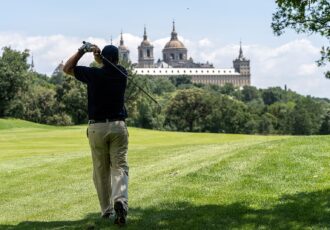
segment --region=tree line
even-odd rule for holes
[[[309,96],[302,96],[290,90],[277,87],[271,87],[267,89],[258,89],[253,86],[245,86],[241,88],[237,88],[230,84],[222,86],[214,85],[194,84],[189,77],[179,76],[168,78],[158,78],[134,75],[130,63],[123,63],[136,83],[152,94],[161,104],[161,109],[134,86],[129,82],[126,94],[126,105],[129,116],[126,123],[131,126],[152,129],[176,131],[226,133],[265,134],[288,134],[297,135],[330,134],[330,100],[325,98],[316,98]],[[60,71],[49,77],[31,70],[27,60],[30,53],[26,50],[22,52],[14,50],[9,47],[5,47],[0,58],[0,117],[12,117],[46,124],[59,125],[70,125],[87,123],[88,119],[87,112],[87,90],[85,85]]]

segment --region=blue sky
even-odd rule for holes
[[[232,59],[237,56],[239,40],[242,39],[244,55],[251,59],[252,77],[252,83],[258,87],[281,86],[285,84],[299,93],[322,97],[330,97],[329,87],[330,81],[323,78],[324,69],[316,68],[314,61],[319,57],[319,48],[328,42],[319,36],[311,35],[298,35],[291,31],[287,31],[282,37],[275,37],[270,27],[272,14],[275,10],[276,6],[272,0],[237,0],[233,1],[215,0],[206,0],[200,1],[194,0],[140,1],[70,0],[45,1],[37,0],[13,0],[9,1],[1,1],[0,30],[0,47],[9,45],[16,49],[29,48],[33,54],[37,71],[50,74],[59,62],[66,59],[79,47],[81,40],[90,40],[102,46],[109,42],[111,34],[115,43],[118,42],[120,31],[123,30],[125,43],[131,51],[131,58],[134,63],[136,56],[137,47],[142,38],[144,24],[147,26],[148,37],[155,46],[155,56],[160,57],[162,47],[169,38],[174,18],[178,34],[188,49],[188,55],[192,56],[196,61],[209,61],[219,68],[232,67]],[[86,57],[82,64],[88,63],[91,57]]]

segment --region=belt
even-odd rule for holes
[[[102,119],[98,120],[100,119],[95,120],[93,119],[94,120],[90,120],[89,119],[88,124],[103,123],[118,121],[125,121],[125,119],[121,118],[114,118],[112,119]]]

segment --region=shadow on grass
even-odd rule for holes
[[[274,207],[269,209],[259,209],[250,207],[249,204],[239,203],[235,203],[227,205],[206,205],[196,206],[186,202],[170,203],[163,203],[156,207],[151,207],[146,209],[134,208],[130,208],[130,215],[126,229],[231,229],[235,228],[262,229],[291,229],[318,228],[323,229],[330,228],[330,190],[321,191],[282,196]],[[93,213],[87,215],[84,219],[72,221],[63,221],[41,222],[34,221],[30,222],[22,222],[16,225],[0,225],[0,229],[95,229],[116,228],[109,220],[103,220],[99,218],[99,214]]]

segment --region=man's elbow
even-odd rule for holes
[[[63,72],[72,76],[74,76],[74,73],[73,68],[68,65],[67,66],[67,62],[63,67]]]

